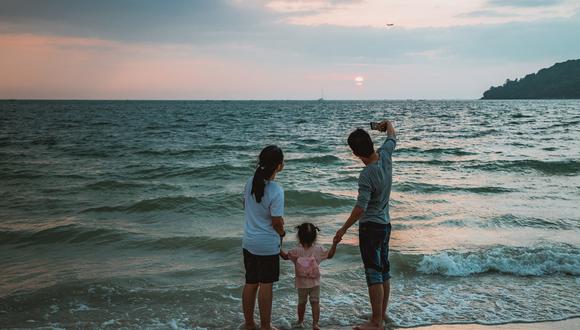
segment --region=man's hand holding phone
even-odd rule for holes
[[[371,130],[379,130],[377,131],[383,132],[387,131],[389,121],[387,120],[383,120],[385,121],[377,122],[370,122]]]

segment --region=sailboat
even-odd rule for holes
[[[319,102],[323,102],[324,100],[324,96],[323,89],[321,89],[321,97],[316,100]]]

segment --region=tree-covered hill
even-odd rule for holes
[[[554,64],[552,67],[542,69],[536,73],[528,74],[524,78],[513,80],[507,79],[505,83],[501,86],[493,87],[484,92],[482,99],[576,99],[580,98],[580,59]]]

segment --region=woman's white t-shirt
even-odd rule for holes
[[[245,187],[244,192],[245,223],[242,247],[255,255],[277,255],[280,251],[280,236],[272,226],[272,221],[271,217],[278,216],[283,216],[284,210],[284,192],[281,186],[273,181],[266,181],[264,195],[260,203],[257,203],[255,197],[251,193],[253,176],[248,179]]]

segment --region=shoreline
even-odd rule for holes
[[[548,330],[553,329],[557,330],[576,329],[580,329],[580,316],[556,321],[524,322],[518,322],[499,324],[495,324],[489,325],[474,323],[445,324],[420,326],[414,327],[394,327],[392,328],[388,327],[384,329],[408,329],[431,330],[442,330],[446,329],[463,330],[491,330],[495,329],[502,330],[526,330],[530,329],[541,330]]]

